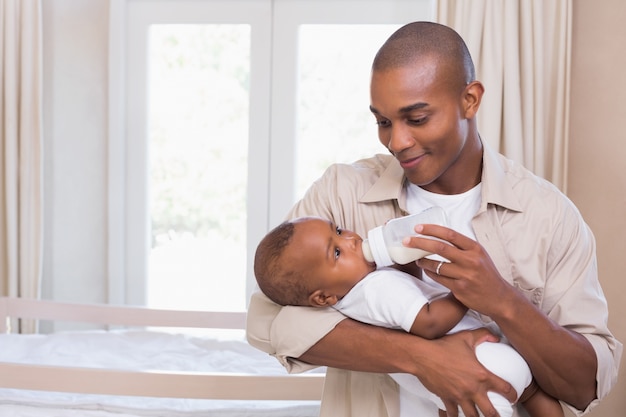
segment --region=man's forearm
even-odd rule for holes
[[[414,362],[416,350],[422,348],[424,340],[403,331],[387,329],[362,323],[349,319],[340,322],[335,328],[303,354],[299,359],[310,364],[364,372],[389,373],[398,372],[417,374],[417,366]]]
[[[542,389],[551,395],[583,411],[596,396],[596,383],[597,361],[595,352],[588,340],[579,334],[559,326],[529,302],[520,294],[516,292],[513,300],[506,303],[507,309],[500,315],[492,317],[510,342],[527,361],[535,378]]]
[[[518,395],[510,384],[490,372],[485,373],[485,369],[476,358],[474,350],[475,346],[483,341],[497,341],[496,337],[483,328],[469,332],[463,332],[433,340],[426,340],[402,331],[391,330],[363,324],[346,318],[298,359],[308,363],[364,372],[389,373],[410,373],[419,378],[426,388],[440,397],[447,405],[473,408],[478,406],[485,416],[496,412],[487,396],[488,392],[494,391],[506,396],[513,403]]]

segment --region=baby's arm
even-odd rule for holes
[[[410,333],[428,339],[433,339],[441,337],[453,328],[462,318],[467,313],[467,308],[456,299],[451,292],[445,296],[431,301],[423,306],[417,315],[410,329]]]

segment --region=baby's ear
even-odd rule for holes
[[[329,294],[322,290],[315,290],[309,297],[309,301],[311,306],[318,307],[326,307],[331,306],[337,303],[338,299],[336,295]]]

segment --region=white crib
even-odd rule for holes
[[[275,359],[249,346],[241,334],[233,339],[204,334],[199,335],[176,332],[172,328],[245,329],[245,313],[238,313],[160,310],[138,307],[78,304],[4,297],[0,299],[0,337],[0,416],[38,417],[43,416],[162,416],[281,417],[310,417],[318,415],[324,376],[323,370],[299,375],[288,375]],[[7,323],[14,318],[95,323],[114,327],[108,330],[75,331],[29,335],[9,333]]]

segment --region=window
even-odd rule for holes
[[[401,24],[430,17],[430,1],[402,0],[337,1],[327,0],[279,0],[127,1],[126,6],[125,114],[124,145],[111,155],[111,164],[124,166],[126,176],[109,190],[117,194],[122,186],[125,210],[113,225],[123,225],[123,232],[116,235],[121,249],[111,256],[111,283],[119,302],[161,307],[230,310],[243,310],[255,285],[252,269],[254,250],[262,235],[282,220],[287,210],[331,162],[349,162],[385,150],[377,141],[374,119],[369,113],[369,65],[380,44]]]
[[[246,189],[248,172],[250,47],[250,24],[154,24],[149,29],[148,86],[148,120],[150,245],[146,294],[148,305],[177,308],[182,299],[189,308],[208,306],[220,310],[245,310],[245,280],[225,280],[233,276],[245,277],[246,267],[242,254],[246,254]],[[217,270],[224,279],[209,279],[212,271]],[[214,263],[219,260],[221,267],[215,268]]]
[[[295,147],[295,198],[300,198],[312,182],[318,178],[329,165],[335,162],[351,162],[386,150],[376,141],[377,129],[368,107],[370,66],[375,53],[388,36],[401,25],[395,24],[302,24],[298,31],[297,94]]]

